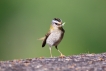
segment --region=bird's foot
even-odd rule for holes
[[[44,59],[44,57],[39,57],[39,59]]]
[[[62,54],[61,53],[60,58],[64,58],[66,56]]]
[[[52,54],[51,57],[52,58],[53,58]]]
[[[54,57],[49,57],[52,58]]]

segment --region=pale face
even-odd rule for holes
[[[52,20],[52,25],[53,27],[59,29],[57,28],[62,27],[62,23],[55,20]]]

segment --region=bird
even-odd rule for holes
[[[43,40],[42,45],[43,48],[47,43],[49,46],[49,48],[51,57],[52,57],[52,53],[51,49],[54,45],[55,47],[60,54],[60,57],[64,57],[66,56],[62,54],[62,53],[57,47],[63,38],[64,36],[65,30],[63,29],[63,25],[65,24],[62,24],[62,20],[58,18],[54,18],[51,23],[50,28],[47,34],[43,37],[38,40]]]

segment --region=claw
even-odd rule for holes
[[[60,57],[61,58],[65,58],[65,55],[61,54]]]
[[[39,59],[44,59],[44,57],[39,57]]]

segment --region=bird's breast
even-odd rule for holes
[[[56,31],[52,31],[50,35],[48,37],[46,41],[47,44],[51,46],[55,46],[59,44],[62,39],[62,37],[64,33],[60,30],[54,30]]]

